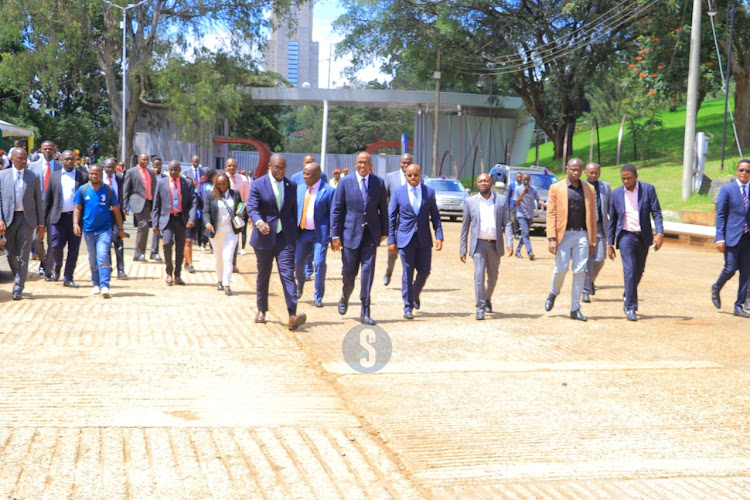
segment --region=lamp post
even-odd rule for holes
[[[494,166],[494,162],[492,158],[493,154],[492,128],[493,122],[493,74],[483,74],[476,85],[481,88],[485,87],[487,81],[489,81],[489,127],[488,136],[489,146],[488,144],[489,155],[488,162],[490,169]]]
[[[126,51],[126,35],[127,11],[142,5],[149,0],[143,0],[136,4],[128,4],[124,7],[114,4],[107,0],[102,0],[110,6],[121,10],[123,15],[121,26],[123,32],[121,70],[122,72],[122,100],[121,123],[121,149],[123,165],[126,169],[128,165],[127,158],[125,158],[126,150],[126,125],[127,81],[127,71],[128,67]]]

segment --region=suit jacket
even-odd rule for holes
[[[401,187],[407,184],[402,184],[401,181],[402,172],[400,168],[393,172],[386,174],[385,179],[385,183],[388,200],[389,200],[393,197],[393,193]]]
[[[550,186],[548,194],[546,224],[546,232],[548,238],[556,238],[557,244],[561,243],[565,235],[568,219],[568,182],[567,177],[562,180]],[[584,181],[580,181],[583,189],[585,212],[585,218],[589,244],[591,247],[596,243],[597,235],[596,212],[596,197],[595,188],[589,183]]]
[[[460,254],[467,254],[472,255],[475,253],[480,226],[480,200],[481,194],[478,193],[464,200],[463,217],[460,240]],[[496,250],[499,256],[503,257],[505,250],[505,246],[504,241],[507,240],[511,246],[513,242],[513,237],[512,224],[509,207],[505,197],[496,193],[492,193],[495,209],[496,245]]]
[[[434,189],[422,184],[417,188],[421,190],[421,201],[419,210],[416,214],[410,202],[408,191],[412,188],[408,184],[398,188],[393,192],[389,206],[389,227],[388,244],[397,244],[397,248],[403,248],[414,242],[417,248],[432,247],[433,243],[429,225],[431,218],[436,240],[443,240],[443,232]]]
[[[316,196],[314,206],[315,240],[323,244],[327,244],[331,242],[330,229],[330,219],[331,205],[335,189],[321,179],[319,189]],[[297,225],[300,226],[302,218],[302,213],[307,189],[307,185],[303,183],[297,185]]]
[[[219,199],[215,199],[211,196],[204,205],[206,208],[203,214],[203,218],[204,226],[209,223],[213,225],[216,230],[216,222],[218,219],[220,206],[223,206],[223,201]],[[229,195],[233,198],[235,210],[239,203],[242,202],[241,196],[239,192],[230,188],[229,191]],[[243,228],[233,228],[236,235],[241,232]]]
[[[737,181],[733,182],[722,187],[718,196],[716,208],[716,242],[724,241],[727,247],[732,247],[738,244],[743,233],[745,224],[750,224],[750,212],[745,206],[741,191]],[[750,182],[746,188],[750,192]]]
[[[126,207],[129,205],[132,212],[137,214],[143,212],[146,201],[146,196],[145,187],[142,181],[139,171],[140,167],[136,166],[126,171],[124,178],[124,188],[123,199],[119,200],[122,206]],[[152,170],[146,169],[147,174],[151,177],[152,200],[156,189],[156,178]]]
[[[600,203],[600,207],[602,214],[602,222],[604,233],[604,239],[608,241],[609,229],[609,215],[611,200],[611,193],[612,189],[610,184],[603,181],[599,180]],[[594,190],[594,194],[596,195],[596,190]]]
[[[293,182],[299,186],[300,185],[305,185],[304,180],[303,173],[304,172],[300,171],[292,175],[291,180]],[[328,184],[328,179],[326,173],[323,171],[321,171],[321,179],[324,183]]]
[[[124,185],[124,174],[117,172],[114,174],[116,179],[117,189],[116,195],[119,203],[119,208],[122,215],[124,221],[125,219],[125,204],[123,203]],[[102,173],[102,183],[108,185],[108,177],[106,173]]]
[[[371,235],[377,247],[382,237],[388,235],[388,214],[387,195],[383,179],[369,173],[367,206],[363,201],[357,174],[350,174],[341,179],[335,191],[331,214],[331,238],[340,238],[343,247],[351,249],[359,248],[366,228]]]
[[[59,221],[62,211],[63,200],[61,179],[62,175],[62,171],[57,171],[51,174],[47,190],[44,199],[44,219],[50,224],[55,224]],[[77,193],[79,187],[89,181],[88,177],[74,168],[73,173],[75,177],[75,193]]]
[[[40,178],[40,190],[42,191],[43,199],[47,195],[44,191],[44,173],[46,166],[46,161],[42,155],[37,160],[28,164],[28,169]],[[62,163],[57,160],[53,159],[50,163],[51,174],[58,171],[62,170]]]
[[[160,230],[164,230],[169,222],[172,202],[171,194],[169,185],[171,178],[167,176],[158,179],[154,198],[151,218],[152,224]],[[181,188],[181,215],[185,224],[196,221],[197,201],[192,182],[180,176],[178,178]]]
[[[651,222],[651,217],[653,216],[656,232],[662,234],[664,232],[662,215],[659,202],[654,186],[643,182],[637,181],[638,185],[638,200],[639,220],[641,228],[641,233],[640,237],[644,244],[648,246],[653,242],[653,232]],[[624,186],[620,186],[612,191],[611,198],[608,244],[614,245],[618,248],[625,216]]]
[[[27,168],[24,168],[22,177],[26,187],[23,193],[22,200],[22,204],[26,223],[34,229],[38,226],[44,225],[44,208],[42,199],[41,182],[38,176]],[[0,192],[2,195],[2,215],[7,228],[10,226],[14,218],[15,204],[15,196],[14,183],[17,170],[13,167],[0,171]]]
[[[266,174],[252,182],[247,205],[248,212],[254,225],[250,240],[251,246],[257,249],[266,250],[272,250],[275,246],[277,234],[276,230],[277,222],[281,219],[282,229],[282,235],[287,244],[295,245],[298,234],[298,227],[296,223],[297,205],[296,185],[285,177],[282,181],[283,190],[283,198],[281,210],[278,209],[274,192],[268,174]],[[257,223],[262,220],[272,228],[267,235],[263,235],[257,228]]]
[[[198,179],[194,179],[194,173],[192,165],[188,166],[190,167],[186,167],[182,170],[181,174],[190,180],[195,184],[201,183],[201,179],[206,173],[205,167],[199,166],[198,169]]]

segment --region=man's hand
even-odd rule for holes
[[[214,232],[214,227],[211,223],[207,223],[205,227],[205,228],[209,233]]]
[[[118,232],[118,237],[122,239],[126,239],[127,238],[127,234],[125,233],[124,229],[120,229]]]
[[[388,247],[388,252],[393,255],[395,255],[397,252],[396,244],[389,244]]]
[[[0,220],[0,235],[1,235],[5,234],[6,230],[6,225],[4,221]]]
[[[331,249],[335,252],[336,252],[340,251],[341,247],[341,240],[338,238],[333,238],[331,242]]]
[[[590,245],[589,248],[589,258],[593,257],[595,255],[596,251],[596,245]]]
[[[724,253],[726,249],[726,245],[725,242],[718,242],[720,243],[716,243],[716,247],[719,253]]]
[[[460,257],[459,257],[462,263],[466,263],[466,254],[460,254]]]
[[[195,227],[195,222],[193,221],[189,221],[186,227],[189,229]]]
[[[256,228],[262,233],[260,234],[266,235],[270,233],[270,226],[264,221],[260,221],[256,224]]]
[[[557,242],[555,241],[549,241],[549,252],[554,255],[556,255],[557,249]]]
[[[659,233],[655,235],[654,239],[656,247],[656,250],[659,250],[663,244],[663,235]]]
[[[436,250],[437,251],[441,251],[443,246],[443,240],[436,240],[435,246]]]
[[[613,245],[609,245],[607,251],[607,252],[609,259],[614,261],[616,257],[616,254],[615,249]]]
[[[159,231],[158,227],[154,226],[153,228],[153,232],[155,235],[159,235]]]
[[[381,236],[380,243],[383,243],[387,238],[387,236]]]
[[[82,235],[80,224],[76,223],[74,223],[73,226],[73,230],[76,237],[81,237]]]
[[[39,226],[37,226],[37,239],[42,239],[44,235],[45,231],[45,226],[41,225]]]

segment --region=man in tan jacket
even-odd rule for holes
[[[550,311],[554,306],[555,299],[560,293],[571,259],[573,263],[573,279],[570,318],[586,322],[587,318],[580,312],[580,302],[585,280],[588,258],[594,255],[597,234],[596,213],[596,197],[594,188],[589,184],[580,180],[584,161],[578,158],[572,158],[566,165],[567,179],[552,185],[549,190],[546,225],[550,253],[555,254],[555,269],[552,276],[551,291],[545,303],[545,310]]]

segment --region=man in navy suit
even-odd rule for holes
[[[625,283],[624,310],[629,321],[637,321],[638,299],[637,289],[643,274],[650,244],[655,243],[656,251],[662,246],[664,229],[660,206],[654,186],[637,180],[637,170],[633,164],[625,164],[621,169],[621,178],[623,185],[613,190],[611,196],[608,244],[608,256],[613,261],[616,256],[615,247],[620,249]],[[651,217],[653,217],[657,236],[653,235]]]
[[[61,163],[54,158],[57,151],[57,146],[51,141],[47,140],[42,143],[40,148],[41,156],[35,161],[28,164],[28,169],[40,178],[41,194],[43,203],[45,198],[50,178],[52,173],[62,170],[63,167]],[[50,270],[44,268],[48,261],[43,239],[34,238],[32,245],[32,250],[35,256],[39,258],[40,262],[39,271],[39,275],[49,274]],[[45,223],[47,234],[47,247],[51,247],[51,232],[46,219]]]
[[[297,283],[297,298],[301,297],[307,276],[306,267],[309,258],[312,257],[315,271],[314,294],[315,307],[323,307],[322,301],[325,291],[325,279],[327,267],[326,260],[327,249],[330,242],[330,210],[334,189],[321,179],[321,170],[318,163],[314,162],[305,165],[303,172],[303,183],[297,185],[297,220],[300,231],[296,246],[295,263],[295,272]]]
[[[413,163],[413,158],[411,154],[405,153],[400,157],[399,170],[394,171],[387,174],[384,179],[388,202],[390,203],[394,193],[397,189],[406,184],[405,172],[407,167]],[[389,251],[386,270],[383,280],[385,286],[389,285],[398,255],[398,253],[392,253]]]
[[[384,181],[370,172],[372,163],[369,153],[363,152],[358,154],[355,165],[356,174],[342,177],[335,192],[331,213],[331,246],[334,251],[342,250],[342,267],[343,285],[342,296],[338,305],[338,311],[342,316],[347,312],[349,298],[354,288],[354,283],[360,264],[362,269],[360,298],[361,302],[360,316],[364,324],[374,325],[375,321],[370,317],[370,294],[373,281],[377,247],[387,238],[388,224],[387,200]]]
[[[288,329],[295,330],[306,322],[305,313],[297,314],[297,300],[294,273],[294,261],[297,238],[297,206],[296,185],[285,177],[286,161],[283,155],[277,153],[271,156],[269,163],[269,173],[257,179],[252,183],[247,204],[247,209],[254,226],[250,241],[255,250],[258,270],[256,286],[256,292],[258,312],[255,319],[255,323],[266,323],[265,314],[268,309],[268,296],[269,280],[275,257],[282,284],[289,316]]]
[[[750,160],[742,159],[738,164],[736,172],[737,177],[736,181],[722,187],[718,196],[716,210],[716,246],[718,251],[724,253],[724,266],[716,282],[712,287],[712,302],[716,308],[721,308],[720,292],[724,285],[739,269],[739,284],[737,298],[734,304],[734,315],[745,318],[750,317],[743,307],[748,288],[748,279],[750,275],[750,214],[748,207],[750,172]]]
[[[582,302],[588,303],[591,301],[590,296],[595,294],[595,281],[599,274],[606,260],[606,247],[608,239],[609,221],[609,213],[611,190],[610,184],[599,179],[601,171],[600,165],[592,162],[585,165],[585,171],[587,178],[587,182],[595,187],[596,199],[597,241],[594,256],[588,259],[583,293]]]
[[[436,240],[435,247],[438,252],[442,249],[443,235],[439,212],[437,206],[434,189],[421,184],[421,167],[415,163],[406,168],[405,174],[408,185],[402,186],[393,192],[389,207],[389,224],[388,249],[390,254],[400,254],[403,269],[402,280],[402,295],[404,302],[404,319],[413,319],[413,309],[420,309],[420,295],[431,270],[432,238],[429,226],[431,220]],[[415,269],[417,273],[415,280],[414,275]]]
[[[75,196],[79,187],[88,181],[88,175],[75,168],[75,157],[73,151],[67,150],[62,153],[63,170],[52,173],[49,179],[44,201],[44,218],[48,222],[51,235],[51,241],[48,259],[45,263],[45,281],[58,281],[62,265],[64,248],[67,244],[68,251],[63,278],[63,286],[74,288],[80,287],[73,280],[73,276],[78,259],[81,237],[74,234],[73,225],[73,213],[75,206]]]

